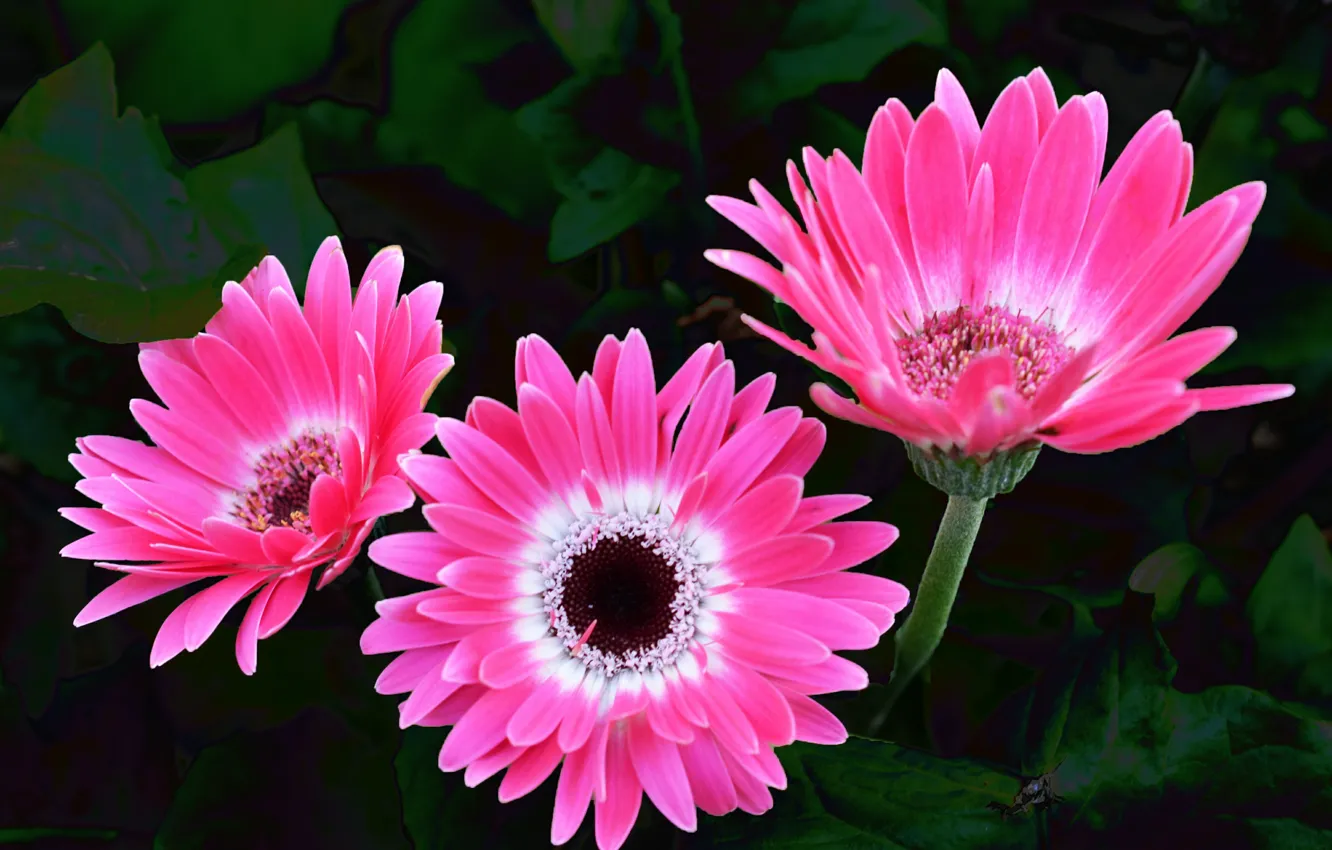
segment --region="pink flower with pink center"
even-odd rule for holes
[[[197,337],[141,345],[140,362],[145,377],[166,406],[134,399],[130,411],[157,445],[109,436],[81,437],[70,463],[84,476],[76,488],[102,506],[63,508],[63,515],[92,533],[66,546],[61,555],[97,561],[97,566],[127,574],[93,598],[74,620],[79,627],[178,588],[207,580],[212,583],[180,604],[163,622],[150,653],[154,667],[207,641],[229,610],[253,593],[236,638],[236,657],[245,674],[256,670],[258,640],[271,636],[289,621],[302,602],[315,568],[322,567],[321,588],[348,568],[379,516],[404,510],[416,500],[397,467],[400,454],[420,448],[433,433],[436,417],[422,411],[429,394],[452,366],[452,357],[441,353],[440,283],[428,283],[398,299],[404,257],[397,247],[381,250],[370,262],[353,301],[347,262],[337,238],[323,242],[310,267],[303,309],[280,262],[268,256],[241,282],[224,285],[221,309]]]
[[[370,558],[390,570],[438,586],[378,604],[379,619],[361,637],[366,653],[400,652],[375,684],[381,694],[409,694],[400,707],[400,725],[452,726],[438,758],[442,771],[464,770],[471,786],[505,770],[498,797],[507,802],[534,790],[560,766],[551,838],[556,845],[569,840],[595,802],[595,832],[600,850],[613,850],[625,842],[645,795],[676,827],[695,830],[697,807],[717,816],[738,808],[756,814],[767,810],[786,779],[772,748],[799,740],[836,745],[847,737],[843,726],[810,696],[866,687],[867,673],[834,652],[873,647],[908,601],[907,589],[887,579],[847,571],[889,547],[897,529],[880,522],[831,521],[869,503],[854,495],[804,496],[803,479],[824,446],[825,428],[795,407],[766,411],[775,383],[769,374],[736,391],[734,369],[719,344],[701,346],[658,392],[647,342],[633,330],[623,342],[607,336],[591,371],[577,380],[549,344],[536,335],[519,340],[516,361],[517,411],[490,399],[476,398],[463,422],[443,418],[436,432],[449,457],[418,454],[402,460],[405,473],[424,500],[430,531],[390,535],[371,544]]]
[[[1026,444],[1044,443],[1069,452],[1100,453],[1150,440],[1199,412],[1260,403],[1292,394],[1289,384],[1188,389],[1184,383],[1236,339],[1231,327],[1204,328],[1173,336],[1220,283],[1243,249],[1266,192],[1260,181],[1237,186],[1184,215],[1192,174],[1192,151],[1169,112],[1160,112],[1143,125],[1102,180],[1108,117],[1105,100],[1097,93],[1069,98],[1060,108],[1048,78],[1039,69],[1007,86],[981,126],[962,87],[948,70],[939,72],[934,101],[916,119],[894,98],[878,111],[869,129],[861,171],[839,150],[826,160],[807,147],[803,158],[812,192],[791,162],[786,173],[804,228],[755,180],[749,184],[758,205],[714,196],[708,203],[760,243],[782,265],[780,270],[745,252],[708,251],[710,261],[755,282],[786,302],[814,329],[812,349],[751,318],[744,321],[764,336],[844,380],[859,398],[856,404],[820,382],[811,388],[812,399],[830,415],[893,433],[916,446],[979,459]]]

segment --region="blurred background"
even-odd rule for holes
[[[698,835],[682,836],[646,805],[627,847],[1099,848],[1332,846],[1332,347],[1332,62],[1323,0],[531,0],[5,0],[0,20],[0,309],[0,840],[47,848],[414,848],[546,846],[554,782],[506,807],[495,802],[496,778],[473,791],[434,766],[444,729],[397,730],[395,702],[370,688],[387,657],[361,658],[356,640],[373,613],[364,558],[263,646],[256,677],[236,670],[227,623],[201,649],[150,672],[147,650],[176,593],[76,631],[72,617],[113,575],[56,554],[80,532],[55,510],[84,503],[66,458],[80,434],[142,435],[127,413],[130,398],[149,396],[132,343],[195,334],[216,309],[220,285],[276,252],[299,287],[320,239],[340,234],[356,280],[374,250],[399,243],[408,256],[403,286],[442,280],[445,344],[459,359],[429,408],[458,418],[476,394],[513,404],[513,340],[530,332],[549,338],[578,374],[604,334],[642,328],[663,375],[702,342],[723,340],[742,380],[777,373],[775,404],[809,404],[810,368],[745,331],[739,312],[778,321],[763,291],[702,261],[706,247],[757,248],[701,201],[709,192],[742,196],[754,177],[785,199],[783,166],[806,145],[859,158],[870,116],[890,96],[922,110],[941,66],[958,74],[981,117],[1011,78],[1042,65],[1061,98],[1097,89],[1109,101],[1109,163],[1148,116],[1171,108],[1196,152],[1191,207],[1248,179],[1268,182],[1267,202],[1239,264],[1188,326],[1235,325],[1240,340],[1194,384],[1293,381],[1297,395],[1273,404],[1199,416],[1165,436],[1109,457],[1045,453],[1018,490],[991,503],[944,645],[878,737],[782,752],[791,783],[768,816],[702,817]],[[856,516],[897,524],[901,541],[865,568],[915,587],[945,499],[913,476],[897,439],[821,416],[830,436],[806,492],[864,492],[875,501]],[[824,698],[854,734],[863,732],[891,667],[891,642],[852,656],[872,674],[868,692]],[[1063,805],[1003,820],[986,803],[1010,803],[1021,778],[1052,771]],[[411,591],[411,581],[379,572],[389,596]],[[419,527],[411,512],[388,519],[389,531]],[[590,818],[569,846],[593,848]]]

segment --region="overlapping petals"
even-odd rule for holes
[[[336,237],[322,244],[309,270],[303,309],[280,262],[269,256],[240,283],[226,283],[220,310],[197,337],[141,345],[140,365],[162,403],[131,401],[131,412],[156,445],[110,436],[82,437],[70,461],[83,476],[76,489],[101,506],[64,508],[62,515],[91,532],[61,552],[127,574],[93,598],[74,621],[83,626],[180,587],[207,581],[208,586],[186,599],[163,623],[150,654],[154,667],[207,641],[230,609],[253,593],[237,636],[236,658],[247,675],[257,668],[257,642],[281,629],[300,607],[316,567],[322,567],[320,587],[347,569],[379,516],[404,510],[415,500],[398,467],[398,456],[421,447],[433,433],[436,417],[422,412],[426,398],[453,363],[441,350],[440,283],[427,283],[399,299],[403,259],[399,248],[384,249],[371,260],[353,301],[347,262]]]
[[[803,157],[808,186],[792,162],[786,174],[804,224],[802,228],[762,186],[751,180],[755,204],[724,197],[708,198],[714,208],[754,238],[782,267],[737,251],[709,251],[710,261],[757,283],[793,307],[815,330],[813,349],[749,317],[745,321],[769,339],[845,380],[858,397],[854,403],[820,383],[811,388],[814,401],[830,415],[897,434],[908,441],[976,457],[1037,440],[1071,452],[1096,453],[1134,445],[1167,431],[1197,412],[1254,404],[1290,395],[1289,385],[1259,385],[1190,390],[1183,383],[1221,353],[1236,337],[1231,328],[1207,328],[1172,337],[1214,290],[1239,257],[1265,196],[1262,182],[1236,186],[1184,215],[1192,176],[1192,150],[1169,111],[1158,113],[1140,129],[1102,180],[1108,119],[1106,103],[1099,93],[1071,97],[1060,107],[1048,78],[1039,69],[1007,86],[981,126],[961,85],[947,69],[939,73],[934,101],[916,118],[895,98],[879,110],[870,126],[860,171],[839,150],[826,159],[807,147]]]
[[[793,408],[766,410],[775,384],[767,375],[736,391],[734,370],[719,345],[703,345],[658,391],[648,345],[636,330],[623,341],[607,337],[589,374],[576,378],[540,336],[519,340],[516,361],[517,410],[480,397],[461,421],[441,419],[436,432],[449,457],[416,455],[402,462],[432,530],[390,535],[369,547],[374,562],[434,587],[382,603],[361,644],[366,653],[398,652],[376,683],[381,694],[408,694],[400,706],[401,725],[453,726],[438,757],[442,771],[464,770],[470,786],[504,770],[498,796],[505,802],[529,793],[559,768],[551,841],[567,842],[593,805],[598,847],[619,848],[636,819],[644,794],[676,827],[694,830],[697,810],[764,812],[786,780],[773,749],[796,740],[836,744],[847,732],[812,696],[866,686],[865,671],[834,653],[873,646],[907,603],[908,591],[893,581],[847,570],[886,550],[898,532],[882,522],[834,521],[869,502],[861,496],[805,496],[802,481],[824,446],[824,426]]]

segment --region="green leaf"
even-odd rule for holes
[[[399,165],[426,164],[440,167],[455,184],[478,193],[512,217],[524,218],[553,205],[555,198],[541,166],[541,149],[517,126],[512,113],[491,102],[474,68],[498,59],[512,48],[542,37],[532,24],[516,19],[500,3],[462,3],[451,0],[423,0],[403,19],[394,38],[389,75],[393,82],[389,113],[377,129],[376,141],[381,157]]]
[[[1089,654],[1072,656],[1048,672],[1033,690],[1021,738],[1025,740],[1026,766],[1040,771],[1055,768],[1054,790],[1066,798],[1051,814],[1051,841],[1060,846],[1136,846],[1144,824],[1160,824],[1154,846],[1168,846],[1191,835],[1248,835],[1246,842],[1226,846],[1269,847],[1255,837],[1270,818],[1289,819],[1321,833],[1323,843],[1332,839],[1332,724],[1301,716],[1260,691],[1234,686],[1213,687],[1198,693],[1182,693],[1171,687],[1176,664],[1152,624],[1153,601],[1143,594],[1128,594],[1116,625]],[[1187,806],[1187,820],[1178,821],[1180,806]]]
[[[1332,625],[1332,558],[1327,541],[1311,517],[1305,515],[1297,519],[1284,541],[1275,553],[1250,595],[1246,608],[1258,649],[1258,667],[1269,684],[1294,676],[1304,696],[1332,697]]]
[[[548,256],[553,263],[567,261],[617,236],[654,212],[680,180],[680,174],[635,161],[618,150],[606,148],[576,177],[570,195],[556,210],[552,219]]]
[[[131,108],[117,118],[111,57],[100,44],[74,62],[39,81],[18,103],[0,134],[0,167],[7,177],[0,184],[0,313],[15,313],[43,301],[59,306],[78,331],[109,342],[178,335],[199,317],[187,311],[210,299],[211,275],[227,257],[223,248],[188,206],[184,186],[170,171],[164,141],[155,123]]]
[[[155,122],[131,108],[118,118],[111,57],[100,44],[69,65],[38,82],[17,105],[0,134],[0,165],[7,177],[0,185],[0,315],[16,313],[43,302],[59,307],[76,331],[104,342],[138,342],[194,335],[218,309],[218,293],[227,279],[239,279],[260,258],[253,240],[278,218],[287,217],[286,232],[279,231],[274,241],[284,244],[293,229],[306,242],[313,230],[329,227],[330,220],[311,192],[289,136],[208,165],[200,183],[204,216],[190,201],[187,184],[172,173],[176,165]],[[221,238],[214,233],[209,215],[223,227]]]
[[[445,774],[438,769],[438,756],[448,730],[443,728],[410,727],[403,733],[401,746],[393,762],[402,798],[402,823],[416,850],[448,850],[460,847],[536,847],[548,844],[555,786],[559,773],[559,767],[538,789],[510,803],[500,804],[494,792],[499,780],[489,779],[485,788],[468,788],[461,773]],[[590,824],[585,822],[584,833]]]
[[[262,246],[264,253],[275,255],[282,261],[299,292],[303,286],[307,269],[322,241],[337,230],[336,224],[319,197],[304,162],[299,132],[295,124],[287,124],[253,147],[233,155],[199,165],[186,175],[185,182],[190,198],[225,244]]]
[[[392,759],[397,734],[390,724],[388,735],[375,739],[349,726],[327,708],[309,711],[282,727],[236,737],[203,750],[191,765],[155,838],[155,850],[188,850],[192,848],[281,846],[404,848],[410,846],[403,831]]]
[[[701,825],[711,846],[758,848],[863,848],[867,850],[943,850],[1024,848],[1035,847],[1035,833],[1031,821],[1002,821],[988,803],[1010,804],[1019,784],[1018,778],[967,760],[949,760],[890,743],[855,737],[837,747],[797,744],[777,750],[788,777],[788,789],[774,793],[774,810],[756,819],[739,812]]]
[[[784,102],[806,96],[829,83],[861,81],[886,57],[930,31],[936,21],[917,0],[802,0],[795,5],[777,45],[736,85],[735,106],[742,117],[763,117]]]
[[[1158,622],[1172,619],[1178,611],[1187,585],[1196,574],[1210,569],[1206,557],[1202,551],[1187,543],[1171,543],[1152,553],[1135,567],[1129,578],[1129,587],[1137,592],[1154,596],[1154,617]]]
[[[267,0],[117,0],[114,4],[97,0],[59,0],[60,13],[74,41],[82,46],[103,39],[121,61],[120,82],[126,98],[171,122],[211,121],[230,117],[263,101],[270,93],[313,77],[331,56],[339,17],[353,0],[287,0],[276,4]]]
[[[543,28],[573,68],[581,73],[615,73],[619,68],[624,43],[636,25],[636,6],[628,0],[533,0],[532,4]]]

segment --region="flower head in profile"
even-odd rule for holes
[[[98,566],[127,574],[92,599],[74,621],[80,627],[185,585],[208,582],[165,618],[150,653],[153,667],[204,643],[234,606],[253,593],[237,635],[236,656],[244,673],[256,671],[257,642],[282,628],[300,606],[315,569],[322,567],[321,587],[343,572],[355,557],[378,517],[407,509],[415,499],[398,468],[398,456],[421,447],[433,432],[436,416],[422,412],[426,398],[453,363],[441,350],[440,283],[429,283],[398,299],[404,257],[397,247],[382,250],[371,260],[353,301],[347,262],[336,237],[324,241],[309,270],[303,309],[280,262],[268,256],[239,284],[229,281],[222,291],[222,308],[196,337],[141,345],[142,373],[166,406],[135,399],[129,408],[156,445],[110,436],[81,437],[70,463],[84,476],[76,488],[101,506],[64,508],[61,514],[91,532],[63,549],[65,557],[95,560]]]
[[[449,458],[421,454],[404,459],[402,468],[423,499],[430,531],[390,535],[370,545],[375,563],[437,587],[382,602],[361,643],[366,653],[400,652],[376,682],[381,694],[409,693],[400,707],[400,725],[452,726],[438,758],[442,771],[465,769],[469,786],[507,769],[498,791],[502,802],[524,796],[560,768],[551,837],[556,845],[569,840],[594,802],[597,846],[612,850],[624,843],[645,796],[679,829],[694,830],[697,807],[714,814],[766,811],[786,779],[772,748],[799,740],[832,744],[845,740],[845,729],[810,696],[867,686],[866,672],[833,652],[874,646],[907,602],[907,589],[889,580],[846,570],[882,552],[897,536],[892,525],[833,520],[869,502],[851,495],[804,496],[803,478],[823,448],[825,428],[793,407],[766,411],[775,382],[769,374],[736,391],[734,370],[719,344],[701,347],[658,392],[647,342],[633,330],[624,341],[606,337],[591,372],[576,380],[550,345],[536,335],[519,340],[516,364],[517,410],[479,397],[463,421],[442,419],[437,434]]]
[[[946,69],[939,73],[934,101],[916,118],[895,98],[879,110],[870,126],[860,171],[840,150],[827,160],[806,147],[804,161],[812,192],[793,163],[786,168],[791,191],[805,224],[802,229],[764,187],[750,181],[757,204],[713,196],[709,204],[759,242],[781,265],[780,270],[747,253],[708,251],[710,261],[759,284],[787,303],[814,329],[812,349],[753,319],[746,320],[758,332],[847,382],[858,404],[820,383],[810,390],[814,401],[830,415],[894,433],[912,445],[979,460],[1018,446],[1044,443],[1069,452],[1097,453],[1134,445],[1164,433],[1198,412],[1253,404],[1290,395],[1287,384],[1186,389],[1185,382],[1235,340],[1234,329],[1216,326],[1173,336],[1215,289],[1241,253],[1265,196],[1262,182],[1238,185],[1184,215],[1192,176],[1192,151],[1169,112],[1158,113],[1139,130],[1102,180],[1108,118],[1105,100],[1097,93],[1072,97],[1060,107],[1048,78],[1039,69],[1007,85],[981,126],[960,84]]]

